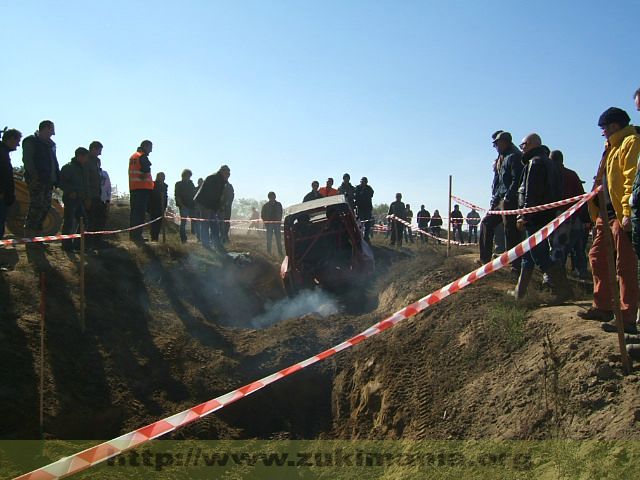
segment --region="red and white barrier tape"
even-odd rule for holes
[[[135,226],[117,230],[93,231],[85,231],[85,235],[106,235],[115,234],[132,231],[138,229],[143,228],[160,220],[164,217],[160,216],[148,222]]]
[[[45,242],[56,241],[79,238],[81,237],[81,234],[70,234],[66,235],[59,234],[61,235],[43,236],[39,236],[31,238],[18,238],[14,239],[0,240],[0,245],[13,245],[35,243]]]
[[[410,318],[481,278],[506,266],[542,242],[563,222],[577,211],[586,201],[597,193],[601,187],[597,188],[575,205],[515,247],[486,264],[413,303],[351,338],[318,354],[221,396],[116,438],[62,459],[16,478],[15,480],[52,480],[62,478],[89,468],[123,452],[171,432],[241,399],[283,378],[351,347],[394,326],[403,320]]]
[[[568,205],[576,202],[591,194],[590,193],[586,193],[584,194],[554,202],[547,204],[531,207],[521,209],[509,210],[493,210],[487,211],[487,215],[518,215],[539,212],[562,206]]]
[[[0,240],[0,245],[12,245],[33,243],[64,240],[81,238],[81,234],[77,233],[75,234],[63,234],[48,236],[39,236],[31,238],[25,238]],[[100,235],[115,234],[135,230],[147,226],[161,219],[163,217],[157,217],[157,218],[146,223],[131,227],[119,230],[105,231],[84,231],[85,235]]]
[[[447,243],[448,241],[446,238],[442,238],[432,234],[432,233],[423,230],[418,227],[412,225],[408,222],[395,216],[396,215],[391,215],[387,217],[393,219],[409,227],[415,232],[421,233],[438,241],[443,243]],[[449,241],[452,244],[461,246],[476,245],[475,243],[464,243],[453,240]]]
[[[470,202],[463,199],[454,195],[451,195],[451,198],[461,204],[469,208],[471,208],[480,211],[486,212],[487,210]]]
[[[218,219],[217,222],[224,223],[238,223],[259,222],[265,224],[271,224],[282,223],[282,220],[276,221],[266,221],[259,219],[252,219],[254,220],[246,219]],[[179,215],[171,214],[166,214],[166,217],[178,220],[186,220],[198,222],[207,222],[214,221],[213,219],[192,217],[183,217]]]

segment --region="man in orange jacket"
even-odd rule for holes
[[[151,173],[151,163],[148,157],[152,150],[152,142],[148,140],[143,140],[135,153],[130,157],[128,174],[129,178],[130,202],[130,226],[132,227],[145,223],[145,215],[148,208],[149,202],[154,186],[154,182]],[[142,235],[142,228],[130,231],[130,239],[136,242],[140,242],[144,241]]]
[[[319,189],[319,193],[324,197],[334,196],[339,194],[338,190],[333,188],[334,181],[331,177],[327,179],[326,186]]]

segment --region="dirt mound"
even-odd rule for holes
[[[52,245],[48,252],[20,250],[15,269],[0,276],[0,401],[6,410],[0,428],[1,438],[38,438],[39,354],[38,278],[41,271],[46,277],[45,435],[56,438],[110,438],[219,395],[329,348],[469,271],[474,257],[470,250],[454,249],[452,258],[444,259],[444,246],[419,245],[397,250],[375,243],[377,276],[355,309],[338,298],[339,312],[325,316],[313,312],[254,328],[254,319],[285,297],[278,279],[279,262],[265,254],[261,236],[236,236],[230,248],[241,255],[220,258],[194,244],[150,244],[140,248],[124,240],[112,239],[111,247],[88,257],[86,331],[80,331],[77,258]],[[367,342],[284,380],[172,435],[178,438],[404,438],[413,439],[482,438],[548,438],[555,435],[582,438],[633,438],[638,432],[634,411],[640,408],[636,375],[621,378],[614,337],[575,317],[576,305],[537,309],[515,308],[503,291],[514,282],[509,273],[500,271]]]

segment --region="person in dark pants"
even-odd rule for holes
[[[267,252],[271,256],[272,244],[272,236],[275,236],[278,253],[282,258],[283,254],[281,239],[281,223],[283,215],[283,209],[281,203],[276,200],[276,194],[273,192],[268,192],[268,202],[263,205],[261,212],[261,217],[265,225],[266,231]]]
[[[8,209],[15,201],[15,187],[13,177],[13,170],[9,153],[15,151],[20,144],[22,134],[17,130],[11,129],[5,131],[2,136],[2,140],[0,143],[0,240],[4,237],[5,225]]]
[[[223,220],[221,214],[224,188],[227,183],[230,176],[230,169],[227,165],[223,165],[216,173],[208,176],[204,181],[194,197],[196,203],[196,207],[200,212],[201,217],[209,220],[200,223],[200,240],[204,248],[211,249],[213,242],[213,247],[220,253],[227,253],[221,241],[220,228]]]
[[[87,178],[88,198],[87,205],[88,207],[86,212],[88,221],[87,230],[92,231],[99,231],[98,225],[102,214],[101,185],[100,164],[101,166],[100,155],[102,154],[103,146],[100,141],[93,141],[89,146],[89,158],[87,163],[84,167]],[[86,240],[92,243],[99,242],[100,236],[88,236]]]
[[[187,242],[186,224],[187,222],[186,217],[195,217],[195,204],[194,197],[197,189],[191,179],[193,173],[188,169],[184,169],[181,175],[181,181],[175,183],[174,196],[177,207],[178,206],[181,219],[180,224],[180,236],[182,244]],[[192,225],[197,222],[192,221]]]
[[[130,157],[128,175],[129,173],[130,207],[130,226],[133,227],[145,223],[145,215],[147,211],[152,190],[154,189],[154,184],[151,172],[151,163],[148,158],[152,150],[152,142],[148,140],[143,140],[135,153]],[[140,242],[144,241],[141,228],[130,231],[130,239],[135,242]]]
[[[522,161],[524,165],[521,184],[519,188],[519,208],[527,208],[554,202],[562,197],[562,180],[558,169],[554,163],[550,160],[539,135],[532,133],[522,141],[521,146],[523,150]],[[554,303],[562,302],[570,296],[564,269],[559,262],[555,262],[551,259],[548,241],[543,241],[533,248],[522,257],[522,267],[516,288],[511,292],[517,300],[522,300],[526,294],[535,265],[550,276],[554,297]],[[531,236],[555,218],[556,209],[549,209],[544,211],[521,215],[517,216],[517,228]]]
[[[58,184],[60,172],[56,154],[56,145],[51,138],[55,133],[55,127],[53,121],[45,120],[39,124],[39,130],[22,141],[23,159],[25,174],[25,180],[28,186],[30,203],[25,221],[25,236],[30,237],[36,236],[42,233],[43,223],[48,214],[51,207],[52,190]],[[34,247],[34,243],[27,246]]]
[[[411,224],[413,217],[413,212],[410,207],[410,204],[406,204],[405,209],[405,219],[410,225],[405,225],[404,233],[404,237],[405,243],[414,243],[413,233]]]
[[[368,177],[362,177],[359,185],[355,187],[355,203],[357,216],[358,220],[364,224],[364,238],[369,243],[374,220],[373,217],[373,211],[372,198],[374,194],[374,191],[372,187],[368,185]]]
[[[417,219],[418,227],[421,231],[427,232],[429,227],[429,223],[431,219],[431,216],[428,210],[425,209],[425,205],[421,205],[421,208],[417,215]],[[428,243],[428,236],[421,232],[420,233],[421,243]]]
[[[156,177],[154,184],[154,188],[151,192],[149,203],[149,214],[152,219],[163,217],[167,206],[168,196],[168,186],[165,182],[165,175],[163,172],[159,172]],[[150,225],[151,240],[157,242],[164,220],[164,218],[155,222]]]
[[[518,191],[523,165],[521,160],[522,154],[514,144],[510,132],[499,131],[493,134],[493,144],[499,155],[494,164],[494,177],[492,185],[492,196],[490,206],[490,210],[512,210],[518,207]],[[496,226],[503,223],[506,240],[506,248],[510,249],[516,246],[522,237],[517,228],[515,215],[486,215],[480,225],[479,253],[480,263],[484,264],[491,261],[494,245],[494,235]],[[512,265],[512,271],[519,274],[521,259],[516,259]]]
[[[455,241],[463,242],[462,226],[463,224],[463,215],[459,208],[459,205],[454,205],[454,210],[450,213],[453,239]]]
[[[432,217],[431,218],[430,225],[431,233],[435,236],[439,238],[440,238],[441,228],[443,221],[439,213],[439,209],[435,209]]]
[[[467,216],[466,220],[468,225],[469,233],[469,242],[476,243],[478,242],[478,225],[480,222],[480,216],[474,207]]]
[[[234,198],[234,190],[232,185],[228,181],[223,191],[223,216],[224,222],[221,226],[222,241],[224,245],[230,241],[229,235],[231,223],[230,221],[232,212],[232,206]]]
[[[406,207],[402,200],[402,193],[396,193],[396,201],[392,202],[389,209],[388,215],[396,217],[388,219],[390,220],[391,235],[390,244],[394,247],[397,243],[400,247],[402,246],[403,236],[405,225],[396,219],[405,220],[406,211]]]
[[[74,234],[78,233],[80,219],[83,218],[86,223],[86,206],[89,200],[89,188],[85,169],[89,159],[89,150],[83,147],[80,147],[76,149],[74,158],[61,169],[60,176],[60,187],[63,191],[64,215],[64,220],[62,230],[62,234]],[[78,239],[68,239],[62,241],[62,246],[63,250],[70,251],[78,247],[80,243]]]

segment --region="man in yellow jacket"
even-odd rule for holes
[[[602,325],[603,331],[616,332],[615,323],[610,322],[613,317],[612,294],[608,279],[607,252],[603,236],[603,224],[599,216],[599,208],[606,208],[606,214],[612,231],[616,258],[616,267],[620,290],[620,304],[625,332],[637,334],[636,319],[639,293],[637,277],[637,260],[631,241],[631,211],[630,202],[640,149],[640,137],[630,122],[630,118],[624,110],[613,107],[606,110],[600,117],[598,124],[606,139],[605,150],[596,177],[595,186],[604,185],[605,206],[601,205],[594,201],[589,202],[589,210],[596,229],[593,244],[589,253],[594,285],[594,296],[593,305],[590,309],[577,313],[581,318],[604,321]]]

